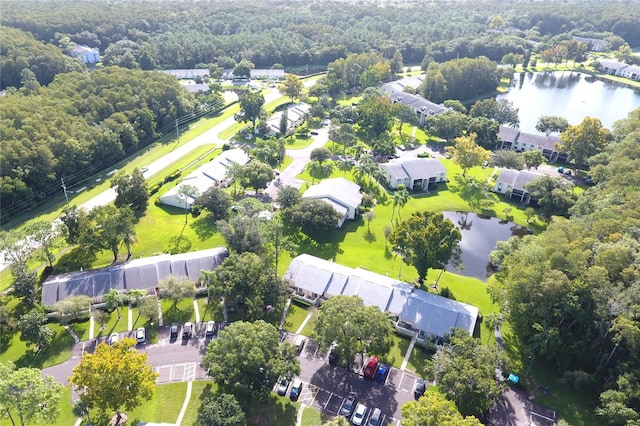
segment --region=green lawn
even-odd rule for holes
[[[309,146],[313,142],[313,138],[309,136],[300,135],[296,134],[291,136],[290,136],[285,139],[285,146],[287,150],[298,150],[303,149]]]
[[[41,422],[35,423],[32,425],[39,426],[66,426],[73,425],[77,418],[73,415],[71,401],[71,389],[69,386],[65,386],[62,391],[62,394],[58,404],[59,415],[55,422],[56,423],[49,423]],[[14,414],[14,419],[18,422],[18,418]],[[8,421],[6,424],[9,425]]]
[[[382,361],[397,368],[400,368],[404,359],[404,357],[408,349],[410,341],[408,338],[393,333],[392,340],[392,344],[391,348],[387,354],[380,357]]]
[[[182,323],[190,321],[195,321],[195,312],[193,304],[193,299],[187,298],[179,300],[177,304],[174,305],[172,300],[165,298],[161,300],[163,319],[163,325],[169,325],[172,323]]]
[[[307,336],[312,336],[314,332],[314,325],[317,318],[317,309],[315,308],[310,308],[308,312],[312,312],[312,315],[302,330],[300,334]]]
[[[426,360],[430,358],[430,355],[422,348],[418,346],[414,346],[414,348],[408,361],[406,369],[413,372],[422,377],[426,377],[425,364]]]
[[[287,331],[291,333],[295,333],[306,317],[308,312],[308,306],[303,305],[294,301],[292,301],[289,307],[283,328]]]
[[[203,296],[196,299],[197,300],[200,317],[201,322],[205,322],[211,320],[218,322],[222,322],[223,318],[221,306],[218,302],[216,305],[207,304],[207,297]]]
[[[90,329],[90,319],[85,320],[68,324],[70,328],[75,332],[81,342],[89,339]]]
[[[118,318],[118,313],[115,309],[113,312],[107,312],[108,321],[106,322],[105,327],[103,331],[100,329],[100,325],[96,322],[94,325],[94,337],[101,337],[110,335],[111,333],[128,331],[128,307],[120,307],[121,318]],[[133,319],[135,320],[136,316],[134,315]]]
[[[73,337],[59,324],[54,323],[47,325],[56,333],[51,343],[43,350],[35,352],[34,347],[27,348],[26,342],[20,340],[20,331],[16,332],[8,339],[3,338],[0,350],[0,358],[3,362],[10,361],[15,362],[18,367],[24,367],[43,368],[59,364],[69,359],[74,341]]]
[[[292,403],[288,397],[281,397],[274,394],[270,394],[265,401],[259,401],[255,399],[251,399],[250,406],[246,412],[249,425],[273,425],[292,426],[296,424],[296,420],[297,412],[300,406],[298,402]]]
[[[329,421],[333,418],[325,413],[320,411],[313,407],[305,407],[302,414],[301,423],[302,426],[320,426]]]
[[[217,391],[217,385],[211,381],[195,381],[192,385],[192,391],[190,400],[182,422],[182,426],[197,426],[197,416],[204,397],[210,393]]]

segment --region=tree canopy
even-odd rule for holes
[[[285,342],[280,343],[280,334],[274,326],[261,320],[253,322],[234,322],[220,331],[218,337],[209,343],[203,360],[203,364],[208,373],[217,382],[241,389],[249,389],[257,394],[264,394],[269,392],[279,376],[285,375],[289,377],[299,374],[300,367],[295,348],[291,343]]]
[[[402,412],[403,418],[401,422],[401,426],[481,426],[482,424],[476,417],[472,416],[463,417],[458,410],[454,402],[446,399],[442,393],[435,391],[428,391],[416,401],[410,401],[402,406]]]
[[[448,219],[444,218],[443,213],[426,212],[416,212],[395,226],[389,238],[390,242],[406,264],[414,266],[417,270],[420,282],[424,281],[429,269],[443,269],[451,261],[458,264],[461,253],[459,245],[461,238],[460,230]]]
[[[156,382],[158,375],[147,363],[147,354],[139,352],[131,348],[135,345],[135,339],[125,338],[112,346],[104,343],[98,345],[93,353],[86,352],[82,357],[79,363],[73,370],[73,374],[68,381],[82,391],[79,396],[86,406],[97,408],[101,413],[115,412],[120,416],[121,409],[130,410],[140,405],[143,401],[151,399],[155,390]]]
[[[22,426],[42,422],[53,425],[59,415],[58,403],[62,395],[63,385],[59,383],[51,376],[42,377],[40,369],[34,368],[17,368],[12,362],[0,363],[0,406],[2,410],[1,418],[8,417],[15,426],[13,415],[17,417]]]
[[[393,330],[386,313],[382,312],[377,306],[364,306],[362,299],[356,296],[344,296],[340,295],[323,302],[320,307],[317,319],[314,325],[314,331],[321,347],[327,349],[335,343],[334,350],[339,353],[340,359],[344,360],[350,366],[353,362],[357,353],[366,353],[372,355],[387,353],[390,347]]]

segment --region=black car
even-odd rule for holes
[[[170,330],[170,339],[177,339],[178,335],[178,329],[179,329],[178,325],[174,323],[174,324],[171,325]]]
[[[340,414],[343,415],[348,418],[351,417],[356,405],[356,400],[357,398],[355,393],[351,392],[347,398],[344,402],[341,409]]]
[[[331,350],[329,354],[328,361],[330,365],[337,365],[339,360],[339,356],[336,350]]]
[[[414,396],[417,401],[426,391],[426,383],[424,379],[420,378],[419,377],[416,381],[414,388]]]

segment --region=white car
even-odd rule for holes
[[[113,333],[109,336],[108,340],[108,344],[111,346],[113,346],[118,340],[119,342],[119,334],[117,333]]]
[[[214,335],[215,333],[215,322],[213,321],[208,321],[206,325],[206,330],[205,335],[208,337],[210,337]]]
[[[138,344],[142,344],[146,343],[146,332],[145,328],[141,327],[142,328],[138,328],[136,332],[136,339]]]
[[[358,426],[363,425],[365,419],[368,411],[368,408],[363,404],[358,404],[351,418],[351,420],[352,424]]]

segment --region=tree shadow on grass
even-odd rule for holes
[[[167,324],[185,322],[189,321],[191,318],[193,313],[193,309],[182,310],[177,307],[177,305],[173,305],[165,312],[163,312],[163,323]]]
[[[191,250],[192,244],[189,238],[180,235],[171,238],[167,247],[167,251],[171,254],[185,253]]]
[[[190,226],[194,231],[200,240],[203,241],[213,236],[217,231],[216,221],[211,215],[207,214],[208,215],[202,215],[196,220],[191,223]]]
[[[296,424],[297,410],[295,406],[288,401],[288,399],[279,398],[272,394],[270,394],[264,398],[250,398],[244,401],[249,401],[249,406],[244,408],[247,419],[247,424],[256,425],[291,425]]]
[[[55,265],[55,273],[59,274],[62,273],[74,271],[78,271],[82,269],[90,269],[93,263],[98,258],[95,254],[78,246],[63,254],[59,257]]]
[[[61,329],[48,346],[42,350],[36,352],[34,348],[28,349],[25,354],[20,357],[16,362],[17,367],[24,367],[43,368],[46,361],[59,356],[66,351],[70,354],[72,345],[74,344],[74,339],[65,329]]]
[[[366,241],[369,243],[373,243],[378,240],[377,239],[376,235],[369,230],[365,233],[364,237],[365,241]]]

